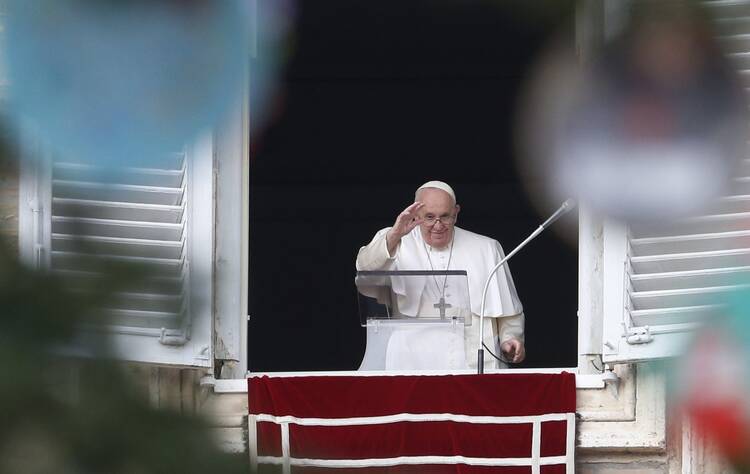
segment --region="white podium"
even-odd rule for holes
[[[464,341],[464,328],[472,323],[466,271],[459,270],[437,271],[418,270],[403,271],[358,271],[355,281],[358,292],[360,323],[367,328],[367,343],[365,355],[358,370],[450,370],[466,368]]]

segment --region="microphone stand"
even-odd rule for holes
[[[555,221],[563,215],[575,207],[575,203],[572,199],[568,199],[562,205],[554,214],[543,223],[530,235],[514,249],[501,260],[492,270],[487,277],[484,287],[482,297],[482,302],[480,312],[479,343],[477,365],[478,374],[484,374],[484,350],[483,333],[486,296],[492,278],[500,267],[504,265],[508,260]]]

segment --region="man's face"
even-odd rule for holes
[[[434,248],[443,248],[449,245],[453,237],[455,219],[460,209],[458,205],[454,205],[452,198],[448,193],[442,190],[434,188],[426,188],[421,190],[418,195],[418,200],[424,204],[419,213],[425,220],[420,226],[420,230],[425,243]]]

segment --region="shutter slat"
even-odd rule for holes
[[[721,268],[750,265],[750,249],[744,248],[719,251],[713,251],[650,256],[631,258],[631,265],[636,273],[656,273]]]
[[[750,195],[738,195],[734,196],[729,196],[721,198],[716,210],[720,213],[732,214],[735,213],[750,213]]]
[[[148,274],[154,276],[178,278],[182,276],[183,268],[183,261],[180,259],[158,258],[150,258],[133,256],[111,255],[100,254],[100,255],[90,255],[73,252],[57,251],[51,251],[52,266],[57,269],[80,271],[94,271],[99,270],[108,263],[134,264],[141,268]]]
[[[137,257],[179,259],[182,255],[184,245],[182,241],[170,241],[90,236],[59,234],[52,233],[52,251],[65,251],[78,252],[97,255],[101,254]]]
[[[711,0],[701,2],[701,5],[708,8],[708,13],[712,16],[713,20],[719,22],[723,19],[728,19],[741,18],[750,16],[750,5],[744,0]],[[747,32],[747,25],[741,30],[736,33]]]
[[[154,293],[134,293],[121,292],[112,294],[107,303],[107,308],[121,310],[179,314],[184,310],[184,300],[181,295],[170,295]],[[81,295],[89,295],[95,289],[90,288],[81,290],[74,290]]]
[[[182,279],[175,277],[147,277],[140,279],[132,279],[127,282],[123,288],[126,291],[137,293],[149,293],[163,295],[181,296],[183,292],[182,283]],[[75,291],[85,290],[97,287],[104,275],[98,272],[76,270],[54,269],[52,274],[64,279],[71,289]]]
[[[634,256],[642,256],[677,253],[686,253],[746,248],[750,239],[750,230],[716,233],[684,235],[677,235],[662,237],[641,238],[631,239],[631,248]]]
[[[728,53],[743,52],[750,50],[750,34],[744,33],[739,34],[732,34],[720,36],[718,37],[718,41],[724,52]]]
[[[739,281],[750,281],[750,266],[732,267],[725,268],[659,273],[635,274],[631,275],[631,282],[632,286],[635,291],[650,291],[689,288],[695,288],[717,286],[721,286]]]
[[[148,163],[148,167],[153,169],[174,170],[183,169],[185,162],[185,152],[172,152],[149,157]],[[89,161],[77,156],[67,155],[64,160],[56,159],[54,163],[64,163],[77,164],[91,166],[100,166],[100,160]],[[126,169],[126,167],[119,167],[115,169]]]
[[[130,238],[135,239],[179,241],[182,237],[184,226],[180,224],[163,223],[157,222],[121,220],[52,216],[52,232],[56,234],[62,234]]]
[[[111,325],[132,326],[148,328],[175,328],[180,327],[183,321],[184,315],[177,313],[153,311],[130,310],[120,309],[106,309],[101,322],[105,324]]]
[[[184,191],[183,188],[129,185],[92,182],[73,181],[53,180],[53,196],[63,198],[142,203],[149,204],[176,205],[181,204]]]
[[[631,227],[631,232],[634,238],[659,237],[692,234],[707,234],[748,230],[750,227],[750,212],[739,212],[737,213],[723,213],[710,215],[706,215],[677,221],[669,225],[660,226],[659,228],[646,228],[635,226]]]
[[[737,285],[731,286],[727,286],[696,288],[687,288],[671,290],[659,290],[651,291],[633,292],[630,294],[633,310],[662,309],[685,306],[697,306],[719,304],[728,297],[730,293],[743,289],[747,289],[748,285]]]
[[[169,223],[179,223],[183,215],[184,206],[118,202],[114,201],[101,201],[86,199],[72,199],[55,197],[52,202],[52,211],[54,215],[88,218],[145,221]]]
[[[744,16],[724,17],[716,18],[716,26],[718,31],[724,36],[729,36],[743,33],[747,31],[747,25],[750,24],[750,17],[742,15]],[[749,13],[746,9],[745,14]],[[746,54],[744,53],[734,53],[737,54]]]
[[[180,169],[132,168],[119,168],[116,173],[109,169],[98,166],[65,162],[56,162],[53,167],[53,179],[61,181],[78,182],[92,182],[116,184],[180,188],[183,183],[184,171]]]
[[[750,194],[750,177],[740,177],[734,178],[731,182],[731,190],[730,195],[743,195]]]
[[[692,323],[690,322],[699,323],[704,321],[708,318],[718,315],[722,309],[722,305],[708,305],[704,306],[694,306],[641,310],[631,311],[630,315],[633,321],[633,325],[638,327],[649,326],[649,327],[675,324]]]
[[[181,295],[172,295],[137,293],[116,293],[108,304],[110,308],[117,309],[143,311],[167,313],[181,313],[183,309],[184,301]]]

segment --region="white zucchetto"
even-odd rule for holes
[[[453,198],[454,204],[457,202],[455,194],[452,188],[445,182],[435,180],[427,182],[418,188],[415,195],[421,190],[427,188],[434,188],[442,190],[449,194]]]

